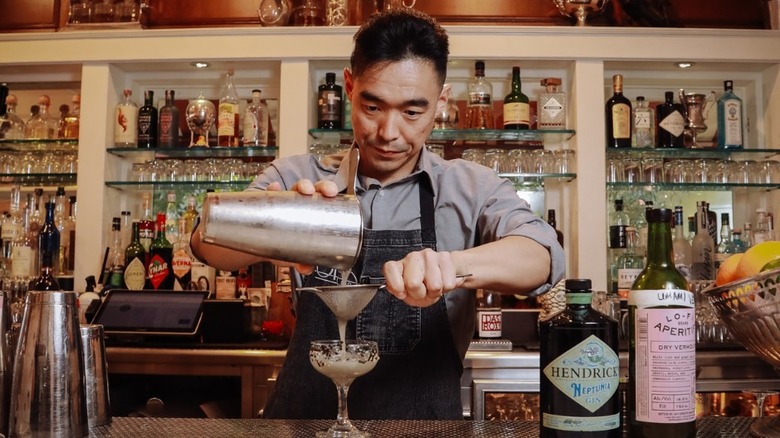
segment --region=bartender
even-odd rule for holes
[[[362,248],[349,279],[350,283],[387,283],[355,320],[349,322],[346,337],[371,340],[379,344],[380,359],[374,370],[354,381],[348,394],[351,419],[462,419],[460,384],[464,358],[475,328],[475,289],[483,288],[510,294],[539,295],[564,276],[564,255],[553,228],[532,213],[527,203],[518,197],[513,185],[484,166],[462,160],[445,160],[425,149],[425,142],[433,129],[435,112],[446,105],[450,87],[445,84],[449,50],[447,33],[430,17],[413,9],[393,10],[373,16],[356,33],[349,68],[344,70],[344,86],[352,105],[353,144],[360,156],[355,189],[362,210],[364,231]],[[337,397],[332,381],[314,370],[309,361],[309,347],[312,340],[339,339],[336,319],[322,301],[313,293],[300,291],[296,306],[297,320],[284,363],[264,413],[265,418],[306,419],[330,419],[336,415]],[[310,195],[337,196],[351,184],[345,152],[318,160],[313,154],[277,159],[252,182],[248,190],[288,190]],[[193,233],[192,253],[218,269],[235,270],[261,260],[255,256],[202,242],[198,233]],[[341,284],[340,271],[326,267],[296,266],[298,283],[307,286]]]

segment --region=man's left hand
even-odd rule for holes
[[[439,252],[428,249],[423,249],[409,254],[400,261],[391,261],[384,264],[383,269],[388,291],[399,299],[411,306],[426,307],[436,303],[445,293],[462,286],[465,280],[455,276],[458,274],[453,254],[449,252]]]

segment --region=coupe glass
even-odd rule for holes
[[[205,98],[201,92],[198,98],[190,101],[186,109],[185,115],[187,124],[191,132],[191,138],[190,147],[197,146],[209,147],[208,136],[209,131],[215,120],[216,114],[216,110],[214,104]]]
[[[337,387],[338,395],[338,405],[337,422],[326,431],[317,432],[316,437],[342,438],[369,437],[369,433],[357,429],[350,421],[348,417],[347,401],[349,387],[354,379],[367,373],[373,369],[379,359],[378,348],[376,342],[360,340],[348,340],[344,342],[337,340],[323,340],[321,341],[312,341],[310,349],[310,361],[315,369],[332,380]]]

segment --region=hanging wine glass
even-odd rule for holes
[[[209,131],[215,120],[216,114],[216,110],[214,104],[205,98],[201,92],[198,98],[190,101],[186,109],[185,115],[186,121],[191,133],[191,139],[189,147],[200,146],[209,147],[208,135]]]
[[[257,12],[263,26],[283,26],[287,24],[290,14],[292,8],[290,0],[261,0]]]

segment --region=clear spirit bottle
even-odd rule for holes
[[[729,213],[721,213],[721,223],[720,240],[716,248],[715,259],[715,266],[716,272],[720,265],[732,252],[732,232],[730,226]]]
[[[56,139],[59,132],[59,121],[50,115],[49,111],[51,102],[48,95],[41,95],[38,101],[39,111],[28,120],[25,126],[25,137],[28,139]]]
[[[743,126],[744,122],[742,101],[733,91],[733,81],[727,79],[724,83],[724,92],[718,101],[718,127],[717,131],[718,147],[724,149],[739,149],[743,148],[744,141]]]
[[[138,116],[138,109],[132,98],[132,90],[126,88],[123,92],[123,98],[121,102],[117,104],[114,117],[114,144],[118,147],[136,147],[138,138],[137,132]]]
[[[626,227],[627,246],[625,252],[618,257],[617,262],[617,289],[620,300],[626,300],[633,284],[636,279],[645,266],[644,256],[638,253],[636,248],[637,234],[636,230],[630,226]]]
[[[269,120],[268,109],[261,97],[261,90],[255,88],[252,92],[252,99],[245,109],[243,121],[243,140],[242,142],[244,146],[268,146],[268,126]]]
[[[5,99],[6,108],[6,112],[0,116],[0,139],[13,140],[20,140],[25,138],[25,124],[22,118],[17,115],[16,110],[18,100],[16,96],[10,93]]]
[[[566,94],[559,89],[562,83],[561,78],[543,78],[540,83],[546,89],[538,95],[538,129],[566,129],[567,107]]]
[[[674,232],[673,244],[674,256],[674,264],[677,269],[687,280],[691,279],[692,250],[691,243],[686,237],[683,222],[683,206],[675,206],[673,226]]]
[[[654,146],[655,142],[655,114],[654,109],[650,108],[644,96],[637,96],[636,101],[636,108],[634,109],[633,126],[633,147],[646,148],[650,148]]]
[[[698,212],[697,217],[697,231],[692,244],[692,267],[691,278],[694,280],[713,280],[715,277],[714,259],[715,249],[714,241],[710,235],[708,228],[708,224],[709,220],[707,212],[706,202],[698,200],[697,205]]]

